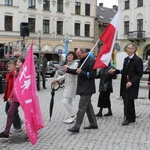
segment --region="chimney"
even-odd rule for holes
[[[99,3],[99,7],[103,7],[103,3]]]
[[[113,10],[117,10],[117,5],[113,5]]]

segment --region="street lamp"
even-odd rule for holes
[[[68,36],[67,38],[60,41],[63,43],[65,43],[65,56],[69,55],[68,54],[68,44],[73,42],[71,41],[73,40],[68,39]]]
[[[38,40],[39,44],[39,55],[38,59],[39,57],[38,63],[37,76],[37,89],[39,92],[40,88],[40,76],[41,72],[40,71],[40,62],[41,48],[41,33],[40,29],[37,33]]]

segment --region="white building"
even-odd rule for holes
[[[84,47],[89,50],[93,47],[94,43],[94,22],[96,15],[96,10],[97,2],[92,0],[0,0],[0,11],[1,9],[0,18],[1,22],[0,25],[0,46],[3,47],[4,45],[4,50],[5,54],[10,53],[9,50],[11,48],[13,53],[20,53],[22,48],[22,52],[29,49],[30,44],[34,41],[34,53],[39,53],[39,49],[46,53],[46,57],[50,60],[59,60],[58,51],[64,53],[65,53],[65,43],[66,39],[68,40],[72,40],[72,43],[69,43],[69,50],[75,51],[79,47]],[[25,36],[25,40],[22,44],[23,38],[20,34],[20,23],[29,23],[29,36]],[[25,47],[23,49],[22,47],[25,43]]]
[[[150,0],[118,0],[118,9],[121,9],[121,15],[119,27],[118,36],[117,40],[121,50],[123,51],[129,42],[135,42],[139,47],[139,49],[137,53],[142,59],[146,59],[150,58],[150,19],[149,15],[150,5]],[[120,53],[119,51],[118,53]],[[119,55],[120,57],[120,54]]]

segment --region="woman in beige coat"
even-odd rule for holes
[[[69,114],[69,118],[68,119],[63,122],[65,123],[69,123],[67,124],[73,123],[76,117],[74,112],[73,109],[73,97],[74,99],[76,94],[77,80],[77,75],[74,75],[66,73],[62,76],[58,77],[55,81],[60,81],[65,80],[65,88],[63,94],[63,103],[67,110]],[[72,69],[76,69],[78,65],[78,64],[75,60],[77,57],[75,53],[76,52],[70,51],[68,54],[67,59],[68,63],[67,64],[68,67]]]

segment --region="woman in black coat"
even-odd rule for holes
[[[107,72],[112,68],[115,68],[110,65],[112,64],[109,64],[108,67],[100,69],[100,70],[97,76],[96,77],[96,78],[100,78],[99,91],[100,92],[99,95],[98,103],[98,107],[100,107],[100,109],[98,113],[97,112],[96,117],[102,117],[102,112],[103,108],[108,108],[108,113],[103,116],[112,116],[111,104],[110,99],[110,95],[113,91],[112,83],[112,79],[116,79],[116,75],[112,75]]]

